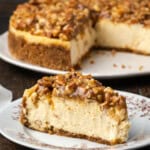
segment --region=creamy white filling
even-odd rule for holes
[[[91,27],[91,25],[87,25],[89,26],[86,26],[83,33],[78,35],[75,39],[71,40],[71,63],[74,65],[78,64],[80,59],[86,54],[95,43],[96,35],[94,28]]]
[[[96,45],[104,47],[125,48],[124,49],[128,48],[135,51],[135,52],[139,52],[143,53],[150,54],[150,45],[149,47],[150,41],[150,29],[143,26],[139,24],[133,24],[129,25],[124,23],[115,23],[109,20],[103,19],[96,24],[96,28],[97,40]]]
[[[98,137],[107,140],[112,141],[116,139],[121,139],[119,140],[125,141],[127,140],[129,125],[128,121],[127,120],[123,121],[119,124],[119,122],[114,119],[107,114],[107,111],[102,111],[97,103],[98,102],[89,103],[79,102],[72,100],[66,100],[62,98],[53,97],[53,99],[54,105],[50,106],[48,101],[45,97],[41,97],[40,101],[39,99],[38,107],[37,107],[33,104],[32,97],[34,97],[34,95],[32,95],[27,101],[27,107],[24,111],[28,110],[27,117],[31,127],[35,129],[42,130],[45,128],[49,128],[52,126],[55,128],[64,130],[72,133],[81,134],[98,138]]]

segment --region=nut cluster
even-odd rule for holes
[[[67,1],[63,0],[32,0],[28,3],[27,3],[19,5],[11,18],[11,22],[13,26],[14,27],[19,30],[21,30],[29,32],[32,34],[45,36],[51,38],[58,38],[64,40],[69,40],[75,37],[78,33],[83,31],[84,25],[84,24],[89,23],[90,19],[88,18],[92,17],[92,15],[89,9],[85,7],[80,3],[76,0],[71,0]]]
[[[129,24],[139,23],[144,25],[146,26],[150,26],[150,1],[148,0],[89,0],[85,1],[83,0],[79,0],[82,2],[86,5],[95,10],[99,12],[100,16],[100,18],[108,18],[112,20],[112,21],[119,22],[125,22]]]
[[[54,96],[63,97],[75,98],[91,100],[95,100],[102,104],[104,106],[112,106],[117,105],[121,106],[125,104],[124,102],[125,98],[121,96],[118,95],[114,90],[109,87],[104,87],[101,83],[96,80],[93,79],[91,75],[82,75],[81,73],[77,72],[71,72],[64,75],[60,75],[48,77],[44,77],[38,81],[38,87],[39,87],[37,91],[40,93],[47,92],[52,92],[52,93]]]

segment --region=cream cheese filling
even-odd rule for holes
[[[91,27],[91,25],[87,26],[86,26],[84,30],[83,34],[79,34],[75,39],[71,40],[71,63],[74,65],[78,64],[80,59],[86,54],[95,43],[96,38],[96,34],[94,28]]]
[[[132,50],[136,52],[142,52],[140,53],[150,54],[150,45],[149,47],[150,41],[150,29],[143,26],[139,24],[133,24],[129,25],[125,23],[115,23],[109,20],[105,19],[101,19],[96,25],[96,32],[97,36],[96,45],[104,47],[107,47],[120,48]]]

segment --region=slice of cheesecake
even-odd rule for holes
[[[82,58],[90,49],[94,45],[95,39],[95,31],[93,27],[94,23],[92,18],[94,16],[92,11],[85,7],[76,0],[67,1],[61,0],[31,0],[33,1],[19,5],[13,14],[10,20],[9,29],[9,46],[11,54],[16,58],[30,63],[46,67],[53,69],[68,70],[79,63]]]
[[[129,129],[129,123],[127,111],[126,101],[125,97],[122,96],[109,87],[106,87],[96,80],[95,80],[89,75],[84,75],[75,72],[71,72],[64,75],[59,75],[48,77],[44,77],[37,82],[34,86],[29,89],[25,90],[22,101],[22,107],[21,120],[22,124],[28,127],[39,131],[46,132],[51,134],[55,134],[74,137],[83,138],[93,141],[112,145],[114,144],[123,143],[127,141]]]
[[[150,1],[148,0],[89,0],[85,1],[83,0],[79,0],[83,3],[92,9],[96,10],[99,14],[99,20],[98,18],[95,30],[96,29],[97,38],[96,43],[97,46],[109,48],[116,48],[124,50],[128,50],[132,51],[136,53],[146,54],[150,54],[150,49],[149,45],[150,41]]]

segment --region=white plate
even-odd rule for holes
[[[5,137],[14,142],[22,145],[28,147],[36,149],[44,150],[59,149],[67,150],[82,149],[96,149],[100,148],[102,150],[111,150],[109,149],[122,150],[127,149],[136,148],[148,145],[150,144],[150,99],[148,98],[133,94],[125,92],[118,92],[121,94],[125,96],[126,96],[127,100],[128,109],[130,122],[131,122],[131,127],[128,140],[127,143],[123,144],[119,144],[115,146],[109,146],[77,138],[71,138],[62,136],[52,135],[47,134],[32,130],[25,127],[19,122],[18,117],[19,119],[20,109],[21,99],[19,99],[10,104],[7,108],[1,112],[0,113],[0,131]]]
[[[114,55],[111,51],[95,50],[91,52],[90,57],[84,60],[81,67],[80,71],[85,74],[90,74],[98,78],[110,78],[121,77],[132,76],[137,75],[150,74],[150,56],[147,56],[141,55],[125,52],[118,52]],[[8,47],[7,34],[7,32],[1,36],[0,37],[0,58],[7,62],[20,67],[39,72],[51,74],[66,73],[63,71],[55,70],[37,66],[36,65],[32,65],[19,60],[14,59],[10,54]]]
[[[11,102],[12,98],[12,92],[4,87],[0,84],[0,112],[2,110]]]

